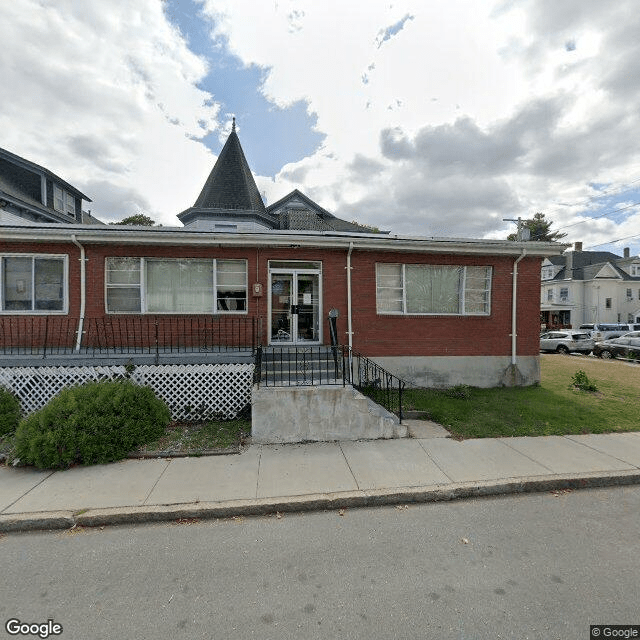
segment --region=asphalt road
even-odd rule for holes
[[[640,624],[640,487],[606,489],[528,495],[393,507],[250,518],[191,523],[173,523],[46,533],[12,534],[0,537],[0,637],[11,637],[5,630],[6,619],[43,623],[50,618],[63,627],[61,639],[297,638],[589,639],[589,624]]]

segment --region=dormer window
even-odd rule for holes
[[[547,280],[553,278],[553,269],[550,267],[544,267],[542,270],[542,278],[543,280]]]
[[[75,218],[75,199],[72,194],[56,185],[54,185],[54,209],[62,213],[64,213]]]
[[[640,276],[640,264],[632,264],[630,268],[630,272],[631,276],[638,277]]]

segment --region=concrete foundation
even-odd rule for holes
[[[405,381],[412,386],[431,388],[446,388],[462,384],[484,388],[507,386],[529,386],[540,382],[540,364],[539,355],[518,357],[515,365],[511,365],[511,356],[449,356],[429,357],[423,356],[377,357],[371,358],[382,367]]]
[[[293,387],[262,387],[254,386],[252,394],[252,442],[264,444],[293,443],[311,441],[357,440],[404,437],[408,434],[406,427],[399,424],[398,418],[370,400],[351,387],[333,386]]]

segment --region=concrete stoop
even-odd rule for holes
[[[326,386],[264,387],[254,386],[252,393],[252,442],[262,444],[295,443],[313,441],[357,440],[407,437],[407,428],[399,423],[398,418],[350,386]]]

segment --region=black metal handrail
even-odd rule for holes
[[[342,346],[341,349],[345,372],[345,376],[353,387],[389,411],[397,415],[401,424],[403,417],[403,393],[406,385],[405,381],[391,373],[369,358],[353,350],[347,346]]]
[[[258,346],[256,351],[254,381],[257,385],[270,386],[280,386],[351,385],[389,411],[396,414],[402,422],[403,414],[403,394],[406,383],[369,358],[352,350],[347,346],[280,346],[266,347]]]
[[[269,347],[258,346],[256,350],[256,384],[266,386],[288,386],[345,385],[343,365],[337,347],[315,346]]]
[[[214,353],[239,350],[247,350],[253,353],[260,340],[260,323],[258,318],[243,316],[197,316],[125,315],[84,318],[81,323],[78,317],[60,316],[15,316],[0,316],[0,355],[25,355],[44,358],[54,355],[70,355],[79,354],[87,357],[125,354]],[[79,343],[77,338],[80,326],[82,334]]]

